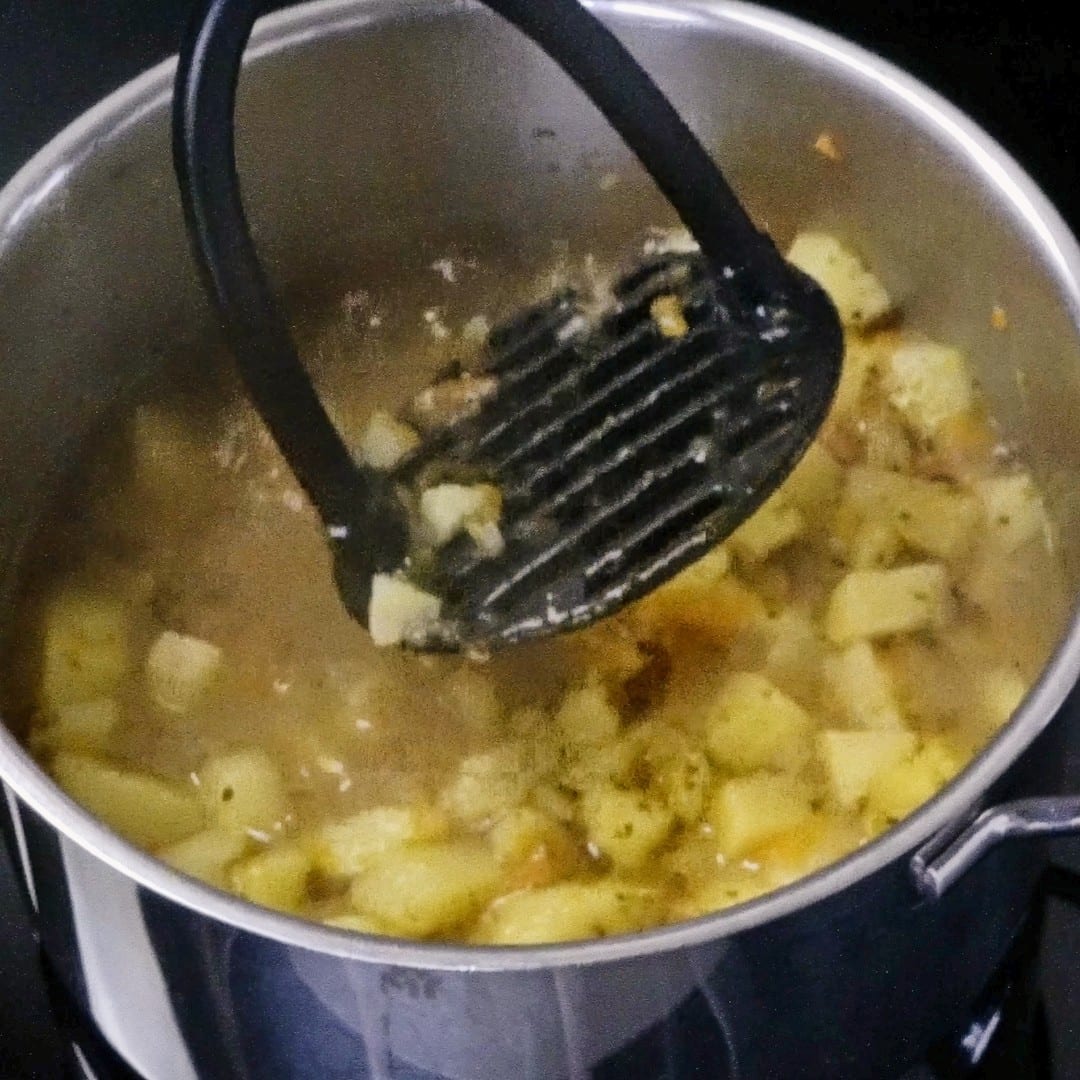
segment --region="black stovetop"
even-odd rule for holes
[[[1001,15],[984,0],[773,0],[774,5],[835,30],[879,52],[932,85],[975,118],[1025,166],[1076,229],[1080,229],[1080,188],[1073,175],[1080,146],[1080,99],[1073,76],[1080,72],[1080,39],[1062,28],[1058,6],[1043,0],[1008,6]],[[173,51],[189,0],[0,0],[0,183],[53,134],[101,96]],[[0,1080],[56,1080],[64,1074],[58,1037],[39,977],[36,948],[17,900],[4,854],[0,849]],[[1038,977],[1055,1080],[1080,1080],[1080,911],[1049,901]],[[994,1080],[1039,1080],[1041,1011],[1030,1020],[1037,1026],[1016,1057],[1005,1057]],[[1080,792],[1080,731],[1068,767],[1070,790]],[[1080,841],[1061,845],[1054,855],[1080,869]]]

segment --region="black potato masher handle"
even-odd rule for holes
[[[353,617],[366,621],[371,574],[399,567],[409,546],[406,516],[387,477],[355,464],[324,409],[299,358],[286,317],[263,270],[246,221],[236,169],[233,122],[237,84],[244,47],[266,0],[198,0],[179,58],[173,112],[173,149],[186,223],[207,290],[217,306],[248,393],[295,474],[321,516],[334,550],[339,590]],[[637,155],[698,242],[708,262],[719,272],[733,251],[738,253],[738,286],[760,290],[762,297],[782,292],[787,269],[771,241],[754,226],[708,154],[651,79],[610,32],[576,0],[485,0],[487,5],[523,31],[555,59],[594,102]]]

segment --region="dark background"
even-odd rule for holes
[[[1005,6],[999,13],[980,0],[801,0],[775,5],[840,32],[889,58],[933,86],[975,118],[1025,166],[1075,227],[1080,227],[1080,193],[1075,176],[1080,145],[1080,37],[1062,23],[1064,8],[1043,0]],[[189,5],[183,0],[0,0],[0,185],[49,138],[91,104],[145,68],[172,53]],[[48,1024],[43,992],[36,981],[35,947],[16,899],[10,872],[0,850],[0,1080],[61,1077],[60,1059]],[[1080,916],[1053,912],[1044,949],[1046,991],[1061,1080],[1080,1080]],[[1073,791],[1080,791],[1080,755],[1072,764]],[[1065,855],[1080,866],[1080,847],[1066,845]]]

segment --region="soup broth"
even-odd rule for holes
[[[706,914],[787,884],[855,850],[932,798],[1005,723],[1039,672],[1065,619],[1065,593],[1054,537],[1039,488],[987,418],[965,356],[898,323],[878,282],[829,236],[802,235],[790,255],[829,289],[846,324],[845,372],[828,422],[796,471],[755,516],[696,565],[619,615],[584,631],[507,650],[485,662],[376,647],[339,603],[322,526],[256,416],[237,392],[213,408],[177,393],[135,409],[91,452],[69,499],[59,501],[30,547],[21,599],[23,643],[7,692],[33,754],[69,794],[126,837],[184,873],[263,905],[357,932],[477,943],[528,944],[628,932]],[[386,312],[356,294],[307,349],[344,436],[360,449],[371,410],[401,402],[403,383],[380,372],[422,372],[479,352],[484,320],[454,321],[403,296]],[[678,332],[678,312],[663,310],[657,333]]]

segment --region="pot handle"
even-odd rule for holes
[[[930,839],[911,857],[910,870],[918,892],[928,900],[937,900],[986,854],[1004,841],[1080,833],[1080,796],[1052,796],[1031,798],[1008,802],[985,810],[969,823],[945,828]]]

